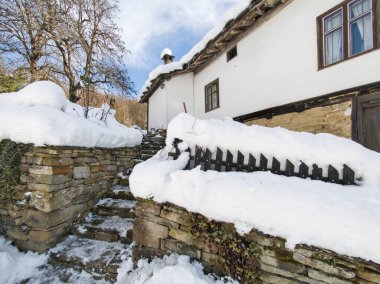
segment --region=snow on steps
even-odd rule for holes
[[[148,134],[144,136],[141,146],[141,160],[146,160],[150,158],[156,154],[157,152],[165,147],[166,131],[161,129],[159,130],[154,130],[148,133]]]
[[[130,249],[128,245],[117,242],[108,242],[88,239],[75,236],[69,236],[67,239],[50,250],[49,263],[86,271],[95,277],[99,279],[103,278],[109,281],[115,281],[117,276],[117,270],[120,266],[123,260],[130,256]]]
[[[106,198],[101,200],[100,200],[93,209],[93,213],[94,212],[99,215],[106,216],[118,216],[124,218],[135,218],[134,209],[136,203],[137,202],[133,200],[117,199],[110,198]]]
[[[98,280],[115,282],[117,277],[117,270],[123,261],[131,255],[131,246],[127,245],[132,242],[135,200],[128,186],[120,185],[120,180],[128,181],[129,173],[123,174],[119,176],[119,184],[113,187],[106,193],[105,198],[100,200],[93,208],[91,213],[89,213],[84,222],[75,226],[72,231],[73,234],[54,248],[50,250],[49,261],[52,266],[45,269],[44,273],[52,279],[60,279],[63,283],[65,279],[73,278],[71,271],[84,271],[90,274],[93,279],[89,279],[89,283],[93,283]]]
[[[76,236],[103,241],[114,242],[119,241],[128,244],[132,243],[134,219],[122,218],[118,216],[101,216],[90,213],[86,218],[86,222],[75,226],[73,232]]]

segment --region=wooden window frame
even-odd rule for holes
[[[220,107],[219,92],[219,78],[218,78],[213,81],[205,86],[205,111],[206,113],[216,109]],[[207,93],[207,89],[211,87],[211,89],[213,85],[216,85],[217,90],[216,95],[217,93],[217,106],[213,106],[212,103],[212,90],[211,93],[211,105],[208,104],[207,100],[208,96]]]
[[[233,59],[238,56],[237,48],[236,44],[235,46],[229,49],[226,53],[227,62],[231,61]]]
[[[379,35],[380,27],[380,19],[379,15],[380,11],[380,0],[371,0],[372,4],[372,10],[373,40],[373,46],[372,48],[354,55],[350,55],[351,49],[350,34],[350,30],[349,9],[350,9],[349,5],[358,0],[346,0],[332,8],[328,10],[328,11],[317,17],[317,29],[318,51],[318,70],[324,69],[357,57],[366,54],[375,50],[379,49],[380,45],[380,39]],[[324,19],[338,11],[340,9],[342,9],[343,17],[343,59],[333,63],[325,65],[325,45],[324,41],[325,36],[324,27]]]

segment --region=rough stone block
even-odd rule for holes
[[[259,279],[265,283],[276,284],[299,284],[299,282],[298,281],[287,278],[264,272],[259,275]]]
[[[36,243],[48,243],[50,244],[58,242],[61,238],[67,234],[70,229],[70,227],[71,223],[65,223],[49,230],[31,230],[28,235],[29,240]]]
[[[90,177],[91,173],[90,167],[86,166],[82,166],[84,167],[74,167],[74,174],[73,172],[74,179],[86,179]]]
[[[306,257],[303,255],[294,252],[293,259],[296,261],[303,264],[316,269],[327,273],[333,275],[341,277],[348,279],[352,279],[355,278],[356,274],[348,269],[344,269],[340,267],[336,267],[327,263],[314,259]]]
[[[138,201],[135,207],[135,211],[143,212],[144,213],[153,215],[157,216],[160,215],[161,210],[161,206],[157,204],[148,202],[149,201]]]
[[[134,231],[136,231],[136,234],[142,234],[156,237],[157,238],[164,238],[168,237],[169,233],[169,231],[168,227],[157,224],[147,220],[146,219],[136,218],[135,224],[134,227]]]
[[[139,231],[135,229],[133,232],[133,241],[137,244],[146,247],[156,249],[160,249],[160,239],[156,237],[147,235],[142,233]]]
[[[193,246],[189,245],[177,240],[171,239],[162,239],[161,242],[161,250],[166,251],[175,252],[179,254],[186,255],[192,258],[196,258],[196,259],[200,260],[202,256],[201,251],[197,249]]]
[[[77,205],[47,213],[37,210],[25,210],[21,219],[24,224],[33,228],[46,229],[52,228],[67,221],[72,220],[78,219],[81,215],[81,214],[87,210],[87,205],[83,204],[77,204]]]
[[[192,221],[191,223],[190,213],[184,212],[186,211],[179,212],[175,212],[165,209],[163,209],[160,214],[160,217],[174,222],[183,225],[187,226],[191,226]]]
[[[45,192],[51,192],[64,189],[69,186],[71,186],[66,183],[56,185],[48,184],[29,183],[28,184],[28,188],[29,190]]]
[[[30,205],[34,206],[35,208],[40,210],[44,212],[51,212],[63,208],[67,205],[71,203],[74,198],[78,195],[80,189],[73,187],[75,188],[71,188],[57,191],[48,193],[37,191],[32,192],[31,200],[30,201]]]
[[[313,279],[325,282],[325,283],[338,284],[348,284],[352,283],[352,282],[340,279],[329,275],[317,270],[309,269],[308,270],[308,276],[312,278]]]
[[[60,175],[69,174],[73,172],[73,170],[71,167],[67,166],[56,166],[58,167],[42,166],[33,165],[29,167],[29,173],[37,175]]]
[[[380,283],[380,273],[376,273],[375,271],[363,270],[359,270],[358,272],[358,276],[361,278],[366,279],[364,280],[370,281],[376,283]]]
[[[262,263],[279,268],[280,269],[288,271],[292,273],[302,273],[306,272],[306,269],[304,265],[299,264],[295,262],[291,262],[285,261],[268,256],[263,255],[259,257],[261,262]]]
[[[159,217],[154,215],[148,214],[141,211],[137,211],[136,209],[136,216],[140,217],[141,218],[146,219],[153,222],[161,225],[166,226],[170,229],[172,228],[177,229],[179,228],[179,224],[176,223]]]
[[[43,165],[48,166],[64,166],[73,165],[73,159],[71,158],[44,158],[43,161]]]
[[[190,233],[177,229],[171,229],[169,232],[169,236],[173,238],[174,239],[179,240],[185,243],[190,245],[194,245],[194,239],[193,237],[188,234]]]
[[[13,228],[6,231],[6,235],[10,238],[20,240],[25,241],[29,239],[28,235],[28,231],[24,232],[24,231],[19,230],[19,228]]]
[[[70,181],[72,179],[71,175],[40,175],[30,174],[30,180],[29,180],[25,182],[30,182],[38,184],[45,184],[54,185],[63,184]]]

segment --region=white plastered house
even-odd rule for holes
[[[200,118],[218,118],[231,117],[243,123],[270,126],[280,126],[299,131],[326,132],[353,139],[372,149],[380,151],[380,49],[380,0],[253,0],[240,3],[230,14],[232,18],[225,17],[221,24],[207,34],[203,40],[178,62],[170,63],[159,67],[151,73],[146,85],[142,91],[140,102],[148,104],[148,128],[166,128],[171,119],[181,112],[186,111]],[[170,57],[166,62],[170,62],[171,54],[163,53]]]

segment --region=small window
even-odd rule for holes
[[[237,56],[237,46],[234,46],[234,47],[230,49],[227,53],[227,62],[231,60],[232,59]]]
[[[205,111],[208,112],[217,108],[219,108],[219,79],[216,79],[216,80],[212,82],[205,87]]]
[[[376,14],[376,10],[374,6],[374,0],[349,0],[342,3],[317,18],[320,33],[319,36],[319,67],[322,68],[348,59],[370,50],[377,48],[376,37]]]

